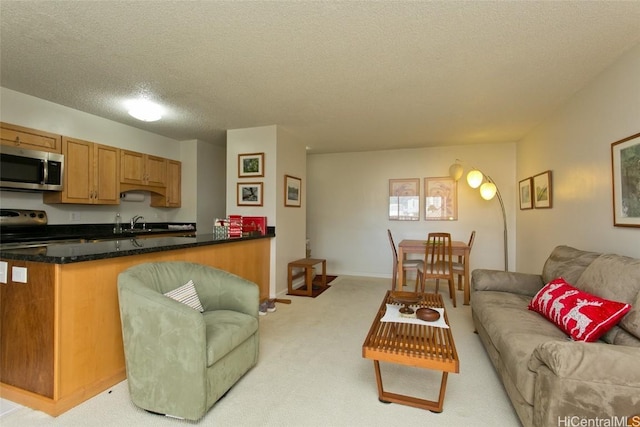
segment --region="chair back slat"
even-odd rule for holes
[[[451,237],[450,233],[429,233],[428,236],[425,254],[425,265],[428,267],[425,269],[426,277],[433,278],[446,278],[450,277],[452,269],[452,252]]]

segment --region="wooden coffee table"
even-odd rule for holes
[[[391,402],[407,405],[436,412],[442,412],[448,372],[459,373],[459,361],[452,334],[450,329],[430,326],[426,323],[418,325],[409,323],[387,322],[380,322],[386,311],[386,304],[396,304],[391,296],[391,290],[385,296],[363,345],[363,358],[373,359],[379,396],[379,400],[386,403]],[[442,376],[438,400],[434,401],[384,391],[382,382],[379,361],[442,371]],[[418,305],[422,307],[432,307],[445,308],[440,294],[425,294]],[[444,311],[444,319],[449,326],[448,317]]]

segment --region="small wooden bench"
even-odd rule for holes
[[[326,259],[304,258],[288,263],[288,294],[290,295],[309,296],[310,297],[314,296],[313,281],[313,266],[322,263],[321,287],[320,291],[327,287],[326,266]],[[293,281],[298,278],[305,276],[305,281],[306,289],[301,287],[297,289],[293,289]],[[293,275],[294,268],[300,268],[304,270]]]

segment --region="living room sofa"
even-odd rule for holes
[[[545,262],[541,275],[480,269],[472,271],[471,309],[475,328],[523,425],[531,426],[586,425],[574,423],[605,418],[639,416],[632,421],[640,420],[640,260],[613,254],[602,254],[580,250],[566,246],[557,246]],[[605,299],[629,304],[631,308],[619,322],[595,342],[586,342],[572,339],[554,323],[539,313],[528,308],[534,298],[545,285],[560,277],[577,289]]]

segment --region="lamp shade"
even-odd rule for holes
[[[497,188],[495,184],[491,182],[486,182],[480,186],[480,189],[481,197],[486,200],[491,200],[495,195],[497,191]]]
[[[467,175],[467,181],[470,187],[474,188],[478,188],[482,183],[484,177],[483,173],[478,170],[471,170]]]
[[[449,169],[449,173],[450,177],[457,181],[462,177],[464,171],[462,165],[456,162],[456,163],[452,164]]]

